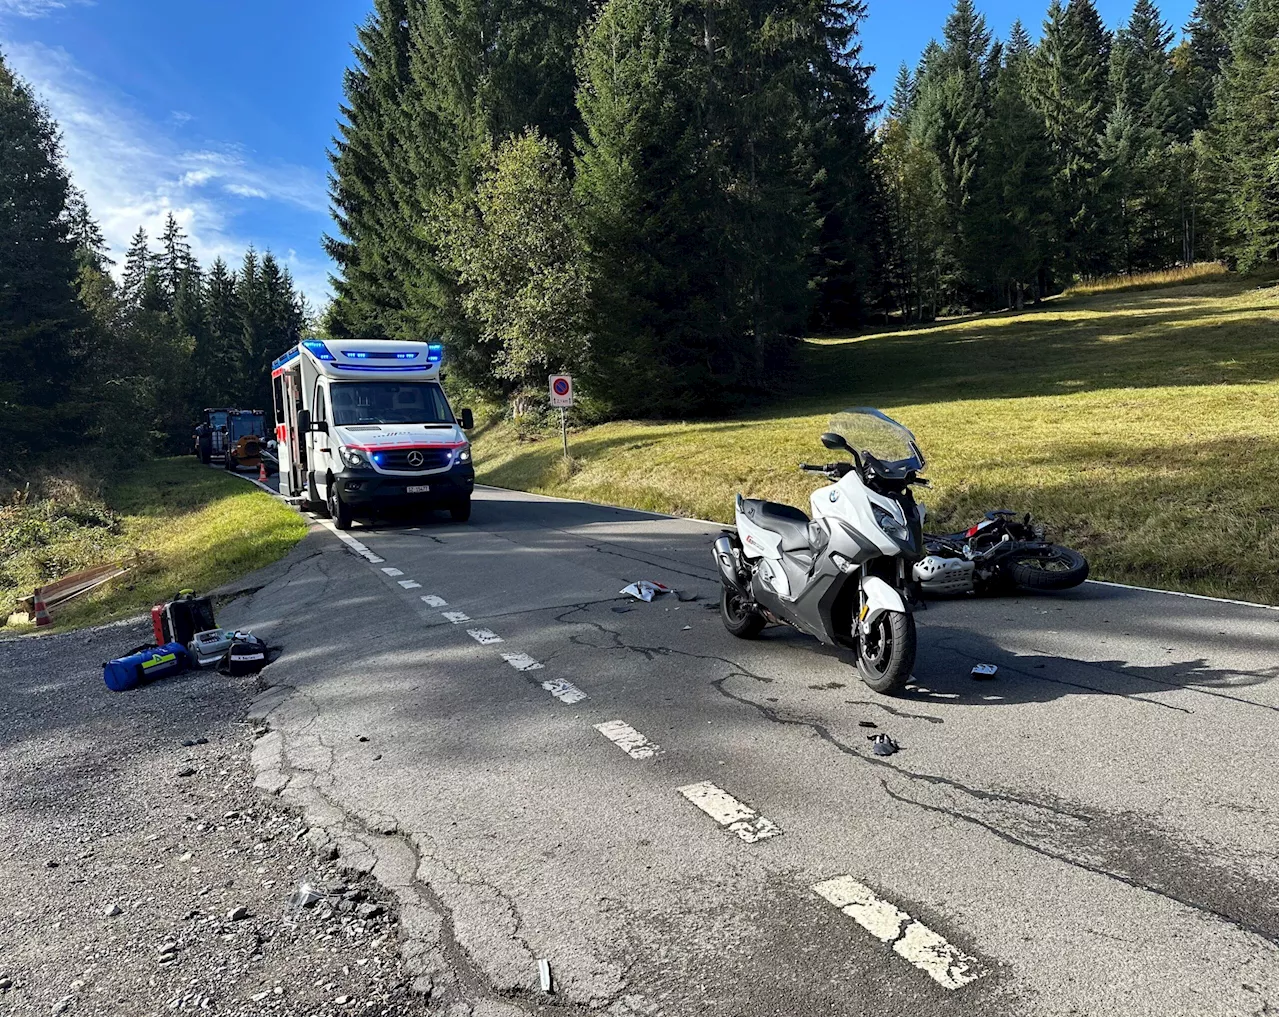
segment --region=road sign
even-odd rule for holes
[[[570,407],[574,405],[573,392],[573,383],[570,375],[550,375],[549,380],[550,402],[551,407]]]

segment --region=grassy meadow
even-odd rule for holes
[[[247,483],[183,457],[147,462],[102,488],[83,476],[47,478],[39,491],[14,491],[0,508],[0,619],[9,618],[5,633],[35,630],[23,612],[12,616],[17,600],[30,594],[35,585],[98,564],[129,558],[140,551],[143,566],[53,611],[53,625],[40,631],[57,631],[134,615],[183,588],[205,591],[280,558],[306,534],[307,524],[296,511]]]
[[[756,413],[730,420],[677,423],[617,422],[571,433],[572,463],[562,460],[558,433],[528,441],[508,422],[491,422],[476,435],[478,480],[488,484],[729,522],[734,492],[805,506],[817,482],[794,469],[798,461],[824,461],[828,455],[816,440],[833,412],[850,405],[874,405],[913,429],[927,458],[933,489],[922,493],[932,530],[958,529],[997,507],[1031,512],[1049,525],[1051,536],[1088,554],[1095,578],[1271,603],[1277,603],[1277,296],[1275,284],[1204,272],[1188,284],[1141,290],[1107,288],[1049,301],[1038,308],[951,320],[892,331],[806,340],[786,390]]]

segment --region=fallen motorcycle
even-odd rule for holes
[[[1078,551],[1046,541],[1043,526],[1033,523],[1030,513],[1019,519],[1010,509],[987,512],[982,521],[962,532],[946,535],[924,534],[926,556],[914,565],[913,574],[922,591],[929,594],[996,593],[1019,587],[1027,590],[1060,591],[1082,584],[1089,575],[1088,561]]]
[[[825,448],[845,453],[853,460],[819,466],[802,464],[800,469],[821,474],[830,482],[810,495],[811,517],[791,506],[736,496],[736,529],[714,541],[714,555],[722,577],[721,613],[726,629],[739,638],[753,638],[769,623],[785,623],[830,645],[841,645],[856,651],[859,676],[874,691],[887,692],[909,679],[916,654],[916,628],[909,608],[918,591],[910,570],[922,554],[921,514],[910,487],[928,483],[917,474],[925,465],[911,432],[875,409],[864,408],[840,412],[820,439]]]

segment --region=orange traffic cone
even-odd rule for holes
[[[258,476],[259,483],[263,484],[267,484],[267,473],[265,465],[265,462],[260,461]]]
[[[35,625],[42,626],[51,624],[51,618],[44,601],[41,589],[37,588],[34,592]]]

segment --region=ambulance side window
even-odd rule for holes
[[[325,390],[321,385],[317,384],[315,391],[315,396],[313,406],[312,419],[314,422],[327,421],[325,397]]]
[[[275,413],[275,420],[277,424],[284,423],[285,417],[285,400],[282,374],[277,374],[273,380],[273,401]]]

